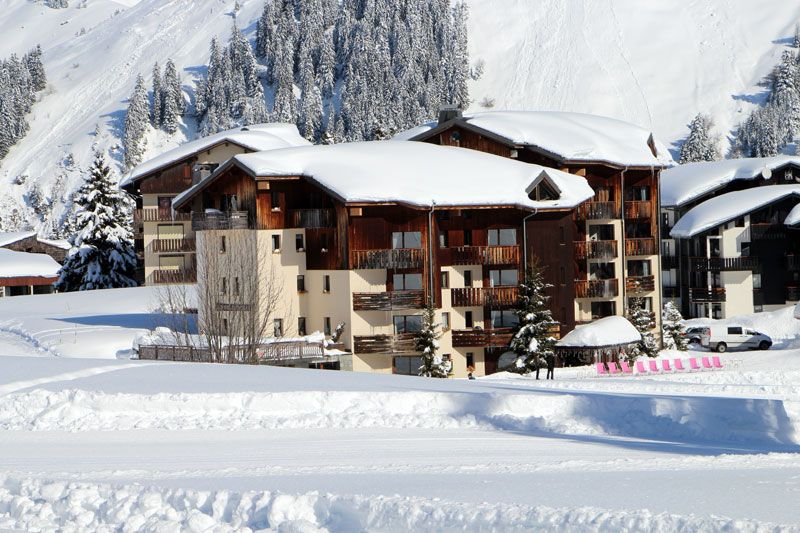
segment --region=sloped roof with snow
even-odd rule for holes
[[[787,226],[797,226],[800,222],[800,203],[798,203],[789,213],[785,219],[783,223]]]
[[[460,206],[505,205],[533,209],[571,208],[592,197],[594,193],[584,178],[549,168],[517,162],[513,160],[476,151],[423,143],[404,143],[385,141],[374,141],[292,148],[237,155],[210,176],[175,198],[173,205],[179,207],[215,179],[231,165],[236,164],[255,177],[284,176],[303,176],[318,184],[344,203],[394,202],[418,206]],[[560,191],[560,199],[537,201],[529,199],[525,189],[543,175]]]
[[[0,278],[31,277],[46,277],[50,278],[58,276],[61,265],[47,254],[21,252],[0,248]]]
[[[570,347],[600,347],[634,343],[641,340],[641,335],[636,329],[626,318],[619,316],[609,316],[584,325],[579,325],[557,342],[557,346]]]
[[[39,237],[37,237],[38,242],[55,247],[68,250],[72,247],[69,240],[61,239],[46,239]]]
[[[753,211],[787,197],[792,196],[800,197],[800,185],[772,185],[731,192],[708,199],[690,210],[677,222],[669,234],[675,238],[689,238]]]
[[[661,174],[661,202],[664,207],[680,206],[737,180],[756,180],[762,178],[762,172],[766,169],[771,171],[791,163],[800,166],[800,156],[775,156],[777,157],[729,159],[711,162],[698,162],[681,165],[665,170]]]
[[[300,135],[295,125],[280,123],[258,124],[224,131],[183,144],[141,164],[130,171],[123,179],[120,186],[125,186],[165,166],[175,163],[225,141],[237,144],[250,150],[257,151],[299,146],[307,146],[312,144]]]
[[[462,117],[465,121],[472,125],[507,139],[514,144],[534,147],[568,161],[604,162],[619,166],[658,167],[673,166],[674,162],[664,144],[653,138],[656,155],[650,148],[651,131],[623,121],[601,116],[579,113],[547,111],[492,111]],[[396,136],[395,140],[410,140],[435,128],[438,123],[431,123],[411,129]]]
[[[0,247],[4,247],[17,242],[28,238],[37,235],[37,231],[19,231],[17,232],[8,232],[0,233]]]

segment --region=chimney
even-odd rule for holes
[[[438,124],[440,125],[448,121],[458,118],[462,118],[462,113],[456,104],[451,104],[440,107],[439,113]]]

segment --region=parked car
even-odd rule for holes
[[[766,350],[772,346],[772,340],[769,336],[751,329],[739,325],[723,324],[714,325],[704,327],[700,337],[702,346],[718,352],[724,352],[730,348],[744,348]]]
[[[701,344],[701,335],[704,329],[707,329],[703,327],[689,327],[684,331],[683,336],[688,344]]]

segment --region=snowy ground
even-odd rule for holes
[[[621,378],[585,378],[576,369],[557,369],[555,382],[503,374],[475,381],[446,380],[282,368],[173,363],[51,356],[64,348],[57,344],[42,354],[37,328],[47,329],[57,313],[67,323],[72,319],[47,296],[0,301],[0,324],[16,313],[21,335],[0,332],[0,529],[202,531],[252,530],[309,531],[494,530],[663,531],[686,530],[800,531],[800,349],[726,353],[722,360],[742,359],[742,369]],[[108,302],[144,300],[143,294],[104,295]],[[70,295],[59,295],[79,317],[89,315]],[[75,350],[91,348],[93,333],[79,334]],[[105,321],[102,306],[95,301],[94,321]],[[765,317],[775,325],[785,311]]]

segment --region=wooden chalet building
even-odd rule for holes
[[[60,264],[47,254],[26,252],[0,247],[0,297],[21,296],[36,294],[48,294],[54,292],[52,285],[59,279]]]
[[[721,318],[777,309],[800,300],[800,204],[800,156],[778,156],[767,158],[747,158],[686,164],[664,171],[662,178],[663,257],[662,262],[665,296],[677,302],[685,316]]]
[[[603,117],[566,112],[487,112],[465,117],[456,109],[441,110],[438,122],[418,127],[400,135],[397,139],[460,147],[489,153],[523,162],[561,170],[585,178],[596,194],[572,212],[549,216],[552,227],[536,225],[543,238],[557,236],[572,243],[570,250],[562,250],[558,268],[549,268],[547,274],[548,282],[555,286],[553,301],[554,314],[563,323],[562,334],[572,330],[574,326],[607,316],[626,315],[630,297],[643,297],[645,307],[654,313],[656,328],[660,331],[661,287],[658,243],[659,229],[659,178],[661,170],[674,164],[665,147],[654,139],[650,132],[627,123]],[[565,285],[561,282],[565,276],[570,282]],[[566,315],[558,311],[566,308]]]
[[[140,284],[155,285],[169,283],[192,283],[196,281],[195,237],[188,215],[173,212],[171,205],[172,199],[208,175],[222,163],[237,154],[311,144],[300,136],[295,126],[288,124],[259,124],[225,131],[181,145],[139,165],[125,176],[120,186],[135,198],[136,204],[134,215],[134,239],[140,267],[137,277]]]
[[[299,335],[318,330],[330,335],[337,324],[346,323],[341,342],[352,351],[352,363],[342,358],[342,369],[415,374],[420,363],[413,345],[413,332],[420,329],[425,302],[432,298],[443,330],[439,352],[452,360],[454,376],[465,377],[470,367],[479,375],[495,372],[500,355],[507,350],[514,319],[511,309],[517,304],[518,285],[526,264],[534,255],[547,260],[560,288],[571,284],[573,210],[594,194],[583,177],[532,164],[528,165],[492,155],[420,143],[385,141],[293,148],[236,156],[173,201],[181,217],[191,217],[200,248],[222,254],[240,253],[230,247],[234,232],[253,232],[258,248],[269,253],[264,266],[282,278],[284,292],[272,318],[276,334]],[[217,313],[233,313],[245,303],[227,288],[240,281],[208,277],[199,281],[222,287],[215,309]],[[566,302],[555,314],[560,321],[569,316]],[[200,311],[200,324],[209,323]]]

